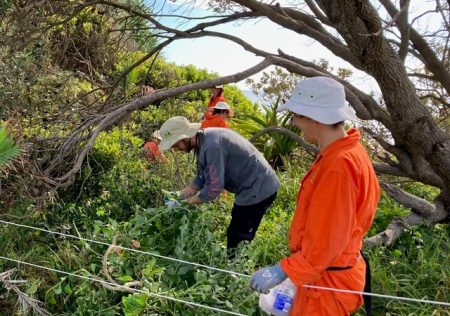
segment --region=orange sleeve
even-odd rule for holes
[[[227,121],[221,118],[217,125],[217,127],[228,128],[228,126]]]
[[[204,119],[201,123],[201,127],[199,128],[204,129],[210,127],[210,125],[211,119]]]
[[[344,252],[351,238],[352,232],[356,224],[356,208],[357,190],[350,179],[342,173],[334,171],[325,176],[322,176],[318,183],[315,183],[309,198],[309,205],[307,208],[307,214],[301,246],[301,250],[282,260],[281,265],[285,272],[298,287],[304,284],[309,284],[320,278],[323,271],[337,258]],[[308,203],[308,201],[301,198],[298,203]]]
[[[207,118],[201,122],[201,128],[203,129],[211,127],[219,127],[228,128],[228,125],[226,121],[220,117],[216,115],[215,115],[211,117],[213,118]]]
[[[208,108],[213,107],[219,102],[226,102],[226,101],[223,95],[220,95],[209,101],[208,106]]]

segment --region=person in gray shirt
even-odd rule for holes
[[[161,140],[160,149],[164,151],[172,148],[178,151],[189,152],[194,150],[197,157],[197,174],[192,183],[181,191],[188,204],[197,204],[210,202],[219,196],[223,189],[235,194],[235,199],[232,211],[232,218],[227,231],[227,246],[229,250],[235,249],[240,241],[246,240],[250,242],[254,237],[263,215],[273,202],[276,197],[280,182],[272,168],[258,150],[246,139],[234,131],[224,128],[216,128],[200,129],[200,123],[191,123],[183,116],[169,118],[160,128]]]

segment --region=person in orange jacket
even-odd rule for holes
[[[143,149],[143,154],[146,159],[151,162],[163,162],[167,161],[167,159],[164,154],[159,148],[159,144],[161,140],[160,132],[157,130],[152,133],[153,140],[148,141],[144,144]]]
[[[366,263],[361,254],[363,239],[373,221],[380,195],[379,184],[367,152],[360,142],[360,132],[354,128],[346,132],[344,128],[344,120],[357,120],[354,110],[345,104],[345,91],[343,85],[328,77],[314,77],[298,82],[288,102],[279,108],[279,111],[287,110],[292,113],[292,124],[302,130],[306,140],[317,145],[320,151],[310,169],[303,179],[297,197],[297,206],[290,226],[289,239],[290,256],[284,258],[274,266],[261,269],[255,272],[250,279],[250,287],[261,293],[268,293],[270,289],[289,277],[298,289],[289,316],[306,315],[310,316],[329,315],[337,316],[348,315],[362,307],[362,295],[308,288],[303,285],[309,285],[363,292],[365,282]]]
[[[212,109],[218,102],[226,102],[226,101],[223,94],[224,93],[224,89],[223,85],[215,85],[210,88],[211,92],[211,96],[209,101],[208,104],[208,109]]]
[[[201,123],[201,128],[216,127],[228,128],[228,121],[233,115],[233,113],[230,107],[227,103],[223,102],[218,102],[213,108],[212,106],[213,111],[211,116],[207,116]]]
[[[213,117],[213,113],[214,107],[217,103],[221,102],[225,102],[226,104],[226,100],[223,94],[224,94],[224,90],[223,85],[215,85],[210,88],[211,94],[211,96],[207,106],[206,110],[202,116],[201,120],[210,119]]]

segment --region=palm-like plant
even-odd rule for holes
[[[248,78],[247,83],[251,88],[254,94],[260,97],[260,103],[263,113],[252,115],[244,114],[232,120],[232,127],[237,128],[244,136],[251,137],[263,129],[274,126],[280,126],[298,134],[298,129],[289,124],[290,116],[288,113],[277,113],[278,106],[284,100],[288,99],[296,83],[300,78],[298,75],[287,72],[281,68],[275,67],[271,72],[264,72],[258,83]],[[285,135],[280,134],[274,131],[270,131],[254,140],[254,144],[264,155],[264,156],[275,169],[285,166],[283,159],[287,158],[298,145],[295,140]]]
[[[6,164],[15,158],[20,154],[20,148],[15,145],[13,141],[8,135],[5,128],[4,127],[0,127],[0,167],[4,166]]]
[[[245,136],[250,137],[263,129],[273,126],[280,126],[298,134],[299,130],[293,126],[289,124],[290,118],[289,113],[277,113],[277,110],[282,97],[279,97],[274,104],[268,105],[261,105],[264,112],[261,116],[261,114],[252,115],[244,114],[232,120],[232,127],[238,130]],[[268,132],[268,133],[258,138],[254,141],[254,145],[261,151],[274,169],[283,168],[285,158],[289,157],[293,150],[298,147],[298,143],[290,137],[274,132]]]

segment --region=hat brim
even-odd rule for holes
[[[279,112],[287,110],[294,113],[305,116],[321,123],[329,125],[348,120],[353,121],[357,120],[356,114],[353,108],[345,105],[340,107],[335,108],[331,112],[329,107],[328,109],[314,107],[305,105],[301,103],[297,102],[288,101],[277,109],[277,112]]]
[[[180,140],[193,137],[197,133],[201,126],[201,123],[190,123],[190,126],[188,130],[184,133],[180,135],[173,136],[164,140],[163,138],[159,146],[160,150],[165,151],[171,148],[174,144]]]

